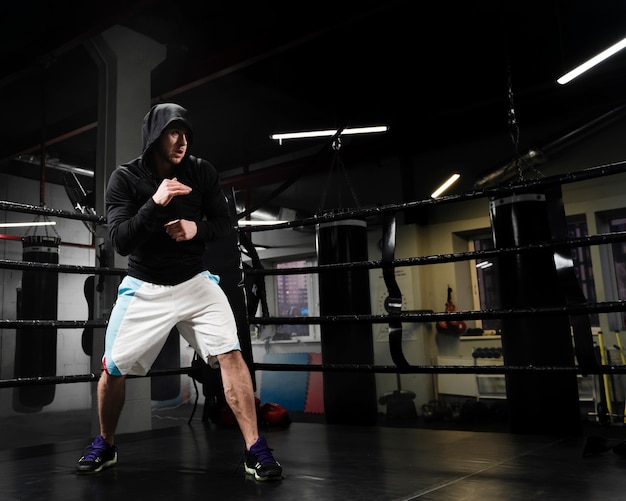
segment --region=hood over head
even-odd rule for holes
[[[156,141],[167,126],[174,121],[178,121],[182,122],[189,132],[189,143],[191,144],[193,137],[193,130],[188,111],[181,106],[173,103],[161,103],[152,107],[150,111],[145,115],[142,125],[142,154],[144,154],[152,144]]]

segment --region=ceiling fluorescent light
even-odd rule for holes
[[[332,137],[337,133],[338,129],[330,129],[328,130],[306,131],[300,132],[282,133],[272,134],[270,138],[278,141],[281,145],[283,140],[292,139],[312,138],[321,137]],[[340,135],[370,134],[371,133],[380,133],[388,131],[388,126],[384,125],[374,126],[351,128],[346,128],[341,131]]]
[[[492,266],[493,266],[493,262],[487,261],[483,261],[476,264],[476,268],[482,269],[486,269]]]
[[[238,222],[238,226],[256,226],[273,225],[280,224],[288,222],[289,221],[274,220],[270,221],[266,220],[239,220]]]
[[[44,226],[49,226],[56,225],[56,221],[45,221],[41,222],[36,221],[32,222],[22,222],[4,223],[0,223],[0,227],[23,227]]]
[[[290,213],[292,215],[291,219],[295,219],[295,211],[291,211],[287,209],[281,208],[282,209],[272,211],[268,209],[258,209],[249,214],[250,220],[238,219],[238,226],[266,225],[273,225],[288,222]],[[242,208],[237,207],[238,214],[244,212]]]
[[[456,173],[454,173],[438,188],[431,194],[431,198],[436,198],[438,197],[460,178],[460,174]]]
[[[564,85],[593,67],[626,47],[626,37],[620,41],[588,60],[564,75],[557,79],[557,83]]]

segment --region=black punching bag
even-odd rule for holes
[[[507,398],[512,432],[517,433],[563,435],[578,435],[582,431],[576,373],[543,371],[506,375]],[[565,314],[546,316],[530,315],[520,318],[508,317],[502,318],[502,344],[504,361],[507,366],[524,366],[573,367],[575,363],[569,316]],[[497,259],[499,264],[499,282],[503,309],[559,308],[566,306],[566,297],[559,285],[553,252],[548,249],[528,252],[500,254]],[[524,193],[490,200],[490,214],[495,248],[509,248],[550,242],[552,238],[546,196],[542,193]]]
[[[15,378],[46,377],[56,376],[57,338],[57,327],[24,327],[16,331],[15,366]],[[18,290],[17,318],[27,320],[57,320],[58,284],[58,275],[57,271],[31,270],[23,270],[21,290]],[[60,238],[45,236],[25,236],[23,240],[23,261],[58,264]],[[14,408],[18,411],[27,412],[36,412],[53,401],[55,393],[55,385],[48,385],[23,386],[15,388]]]
[[[323,378],[325,420],[330,424],[374,425],[377,419],[377,408],[375,378],[374,374],[339,372],[325,372]],[[367,269],[348,269],[319,273],[320,314],[324,316],[343,315],[371,315],[369,276]],[[342,323],[325,323],[321,325],[321,343],[323,364],[348,364],[371,365],[374,360],[372,329],[367,323]],[[367,261],[367,224],[359,219],[319,224],[317,228],[317,249],[319,265]]]

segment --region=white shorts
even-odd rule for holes
[[[122,281],[118,289],[117,300],[111,313],[106,332],[105,351],[102,362],[103,369],[112,375],[144,375],[148,372],[164,345],[171,330],[176,326],[181,335],[206,363],[210,357],[240,349],[235,319],[227,298],[219,284],[219,277],[205,271],[188,280],[175,286],[157,285],[127,276]]]

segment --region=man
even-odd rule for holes
[[[155,105],[143,119],[141,156],[117,168],[110,177],[105,200],[110,237],[117,253],[128,256],[128,273],[119,286],[117,300],[111,313],[107,329],[101,375],[97,388],[100,432],[77,463],[76,472],[80,474],[96,473],[117,463],[115,431],[125,398],[125,377],[129,374],[145,375],[157,357],[173,326],[207,363],[217,358],[220,367],[225,397],[236,418],[245,442],[244,469],[259,481],[282,478],[282,467],[274,458],[264,438],[259,436],[251,375],[241,353],[234,316],[224,293],[218,284],[219,278],[203,268],[205,242],[226,235],[232,228],[225,196],[220,185],[218,174],[211,164],[188,154],[188,147],[194,138],[187,110],[175,104]]]

